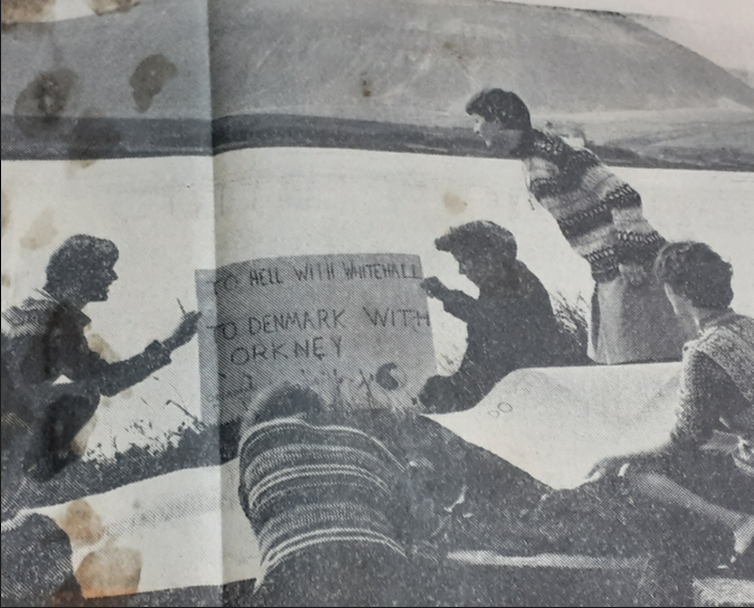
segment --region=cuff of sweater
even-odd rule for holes
[[[155,340],[146,347],[143,354],[146,362],[153,369],[157,369],[167,365],[171,362],[171,352],[165,345],[160,342]]]
[[[665,239],[655,232],[646,234],[640,234],[629,232],[618,232],[617,236],[618,242],[616,249],[617,260],[621,264],[651,265],[666,242]]]
[[[610,282],[619,276],[619,264],[614,248],[606,248],[591,253],[584,256],[590,266],[593,279],[598,283]]]

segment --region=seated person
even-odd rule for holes
[[[422,286],[429,296],[441,300],[446,311],[467,323],[467,349],[459,368],[453,376],[434,376],[428,380],[419,397],[429,412],[439,413],[469,409],[475,405],[506,375],[517,368],[546,366],[558,363],[562,339],[548,293],[540,281],[517,257],[517,242],[509,231],[490,221],[476,221],[455,228],[435,241],[437,249],[451,253],[459,263],[459,271],[479,287],[479,298],[475,299],[461,291],[448,289],[436,276],[424,280]]]
[[[657,257],[656,272],[677,315],[691,318],[699,329],[699,337],[685,346],[678,419],[669,443],[654,451],[606,459],[595,468],[595,477],[624,476],[631,492],[658,505],[687,512],[728,530],[733,540],[733,560],[750,565],[754,530],[754,354],[754,319],[732,311],[731,266],[705,244],[691,242],[668,244]],[[715,430],[737,437],[738,447],[734,450],[720,448],[721,443],[713,441]]]

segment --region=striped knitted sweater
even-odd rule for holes
[[[730,310],[705,323],[700,337],[688,343],[684,350],[684,372],[682,376],[678,419],[672,435],[674,442],[700,444],[711,438],[715,429],[739,436],[739,449],[735,458],[740,467],[749,475],[754,476],[754,319],[734,312]]]
[[[336,426],[314,426],[294,418],[284,418],[254,426],[243,440],[240,457],[241,482],[239,489],[240,501],[258,538],[262,559],[262,572],[266,573],[292,556],[325,544],[354,543],[382,548],[400,558],[405,558],[404,546],[400,539],[407,510],[401,499],[400,483],[404,476],[404,467],[383,444],[355,428]]]
[[[620,265],[650,265],[664,241],[643,216],[640,195],[629,185],[614,174],[589,150],[572,148],[558,137],[533,130],[522,152],[529,175],[529,188],[538,201],[554,216],[562,232],[573,248],[590,263],[594,279],[598,282],[610,281],[620,274]]]

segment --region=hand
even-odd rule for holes
[[[625,456],[611,457],[603,459],[596,464],[590,472],[586,481],[596,481],[604,478],[621,476],[630,463],[629,457]]]
[[[189,342],[198,331],[198,322],[202,314],[195,311],[184,314],[178,326],[171,336],[167,340],[163,341],[163,346],[172,351]]]
[[[437,277],[430,277],[420,282],[420,287],[426,292],[429,297],[441,299],[444,294],[449,290]]]
[[[649,278],[649,272],[643,265],[637,264],[619,264],[619,272],[628,282],[631,286],[638,286],[644,283]]]

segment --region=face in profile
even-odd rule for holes
[[[86,275],[86,280],[81,283],[81,295],[84,300],[90,302],[99,302],[108,300],[110,286],[117,280],[118,276],[114,269],[115,264],[118,260],[107,260]]]
[[[500,153],[504,154],[508,154],[516,148],[521,143],[522,131],[507,129],[499,121],[488,121],[480,116],[476,116],[474,130],[484,141],[488,148],[494,149]]]
[[[473,283],[478,286],[489,280],[493,273],[490,262],[484,256],[456,255],[459,267],[459,273],[465,276]]]

